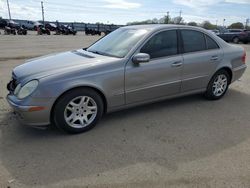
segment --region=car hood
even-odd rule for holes
[[[29,60],[25,63],[15,68],[14,67],[13,73],[15,77],[19,80],[27,79],[28,78],[32,77],[32,79],[38,79],[55,74],[71,71],[76,70],[89,68],[101,64],[115,61],[119,58],[109,57],[91,53],[81,49],[80,50],[76,50],[72,51],[49,55],[36,58]]]

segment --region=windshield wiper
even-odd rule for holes
[[[103,55],[103,53],[98,51],[87,51],[89,52],[100,55]]]

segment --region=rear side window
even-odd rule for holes
[[[176,55],[178,52],[177,32],[176,30],[175,30],[172,30],[168,31],[164,31],[159,33],[155,35],[142,47],[140,52],[142,53],[146,53],[150,55],[151,59],[169,56],[174,55]]]
[[[218,49],[219,47],[217,43],[210,37],[206,35],[207,49],[209,50],[214,49]]]
[[[204,34],[200,32],[191,30],[182,30],[181,33],[183,41],[183,46],[185,54],[186,53],[200,51],[206,50],[206,44]]]

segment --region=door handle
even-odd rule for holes
[[[212,56],[210,60],[212,61],[216,61],[220,58],[217,56]]]
[[[182,61],[177,61],[171,64],[173,65],[170,66],[175,67],[179,67],[183,65]]]

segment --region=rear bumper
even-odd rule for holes
[[[241,66],[233,69],[233,75],[232,82],[233,82],[241,78],[247,67],[248,66],[244,64],[244,65]]]
[[[35,127],[41,128],[46,127],[50,124],[50,108],[49,110],[46,106],[43,110],[35,111],[30,111],[30,109],[35,108],[40,106],[27,106],[21,105],[16,102],[13,100],[11,95],[8,95],[7,98],[6,98],[9,104],[12,108],[14,111],[19,122],[22,124],[30,126]]]

